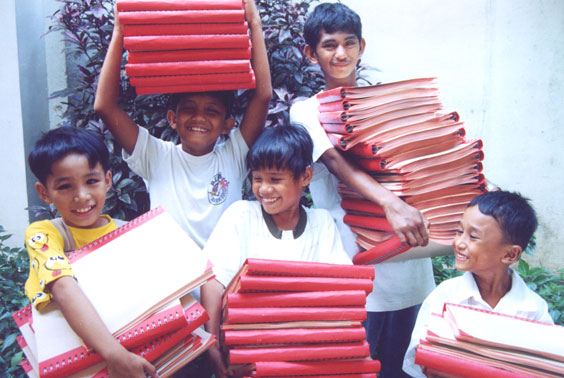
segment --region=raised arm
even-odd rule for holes
[[[115,22],[111,41],[104,61],[99,79],[94,106],[94,110],[99,114],[103,121],[119,144],[123,147],[128,154],[132,153],[136,143],[138,135],[138,126],[125,111],[122,110],[119,106],[120,74],[123,49],[123,31],[119,21],[117,10],[114,6]]]
[[[334,147],[324,152],[320,159],[335,176],[369,200],[376,203],[382,207],[386,213],[386,217],[391,226],[400,239],[402,243],[412,246],[424,246],[428,244],[427,222],[420,211],[409,205],[394,194],[382,186],[365,172],[349,161],[338,151]]]
[[[107,365],[109,376],[113,378],[122,377],[132,377],[145,378],[147,373],[152,377],[157,377],[156,369],[147,360],[128,351],[110,334],[90,302],[79,287],[74,278],[66,276],[58,279],[51,284],[51,290],[54,299],[59,306],[66,320],[77,335],[83,339],[85,343],[94,349],[105,361]]]
[[[244,0],[245,14],[250,28],[252,48],[251,64],[255,73],[256,81],[256,87],[249,102],[241,123],[240,128],[243,137],[248,146],[251,146],[263,129],[265,124],[268,112],[268,108],[272,95],[272,89],[269,64],[264,40],[260,15],[256,6],[254,0]]]

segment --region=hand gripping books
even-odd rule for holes
[[[421,211],[429,222],[430,244],[426,247],[412,249],[402,244],[387,221],[383,210],[365,200],[353,190],[340,183],[339,190],[343,200],[342,205],[347,214],[344,220],[357,235],[357,244],[364,249],[353,258],[354,264],[376,264],[390,259],[399,260],[451,254],[451,243],[465,207],[474,196],[485,191],[485,179],[482,173],[482,161],[484,157],[481,140],[465,140],[465,130],[457,112],[444,112],[435,78],[421,78],[365,87],[340,87],[317,94],[319,105],[319,121],[336,149],[340,149],[361,168],[387,189]],[[456,202],[451,201],[450,197],[456,197]]]
[[[256,84],[254,73],[250,64],[251,46],[242,1],[238,0],[189,1],[185,0],[118,0],[117,5],[119,20],[123,26],[124,38],[124,47],[128,52],[128,62],[126,66],[126,72],[138,95],[144,94],[215,91],[254,88]]]

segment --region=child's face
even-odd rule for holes
[[[349,85],[355,85],[356,73],[356,66],[362,55],[365,43],[363,38],[360,42],[356,35],[352,33],[341,31],[333,33],[327,33],[322,29],[319,42],[313,51],[308,45],[306,48],[306,53],[311,62],[315,64],[319,64],[327,82],[331,87]]]
[[[508,264],[504,262],[505,257],[508,251],[512,246],[505,241],[501,228],[496,219],[491,216],[481,213],[478,206],[473,206],[466,209],[457,231],[453,242],[456,261],[455,268],[462,271],[472,271],[473,273],[490,272],[494,272],[502,269],[506,269]]]
[[[167,118],[172,128],[176,130],[179,136],[184,151],[193,155],[200,156],[208,153],[212,151],[215,144],[220,135],[229,133],[234,124],[234,120],[230,118],[226,118],[226,110],[225,106],[221,100],[211,95],[205,94],[193,94],[182,97],[177,106],[176,112],[170,110],[167,114]]]
[[[51,174],[47,177],[46,184],[36,183],[36,188],[42,200],[55,206],[67,225],[74,227],[87,228],[99,227],[105,224],[105,219],[100,216],[104,206],[106,194],[112,183],[110,171],[105,172],[99,162],[95,167],[90,168],[88,160],[84,155],[72,153],[54,163],[51,168]]]
[[[307,185],[311,179],[312,171],[311,167],[296,179],[291,171],[286,169],[264,168],[252,171],[252,189],[254,194],[266,212],[272,216],[277,226],[281,229],[289,229],[284,227],[285,224],[291,224],[299,219],[299,205],[303,187]]]

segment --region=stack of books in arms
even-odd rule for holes
[[[367,294],[371,291],[374,277],[374,267],[364,266],[254,259],[248,259],[226,289],[223,299],[223,311],[222,336],[226,355],[231,366],[252,364],[254,368],[253,377],[295,376],[306,377],[312,376],[335,377],[356,377],[375,378],[380,366],[379,362],[371,359],[364,329],[360,323],[366,319],[365,303]]]
[[[94,306],[109,331],[129,350],[147,359],[155,365],[161,377],[167,377],[215,343],[215,337],[198,328],[209,318],[204,309],[189,293],[213,277],[211,267],[199,248],[172,218],[159,206],[82,248],[68,254],[78,284]],[[107,370],[101,357],[81,340],[70,327],[54,301],[39,311],[29,305],[12,314],[22,334],[17,339],[26,357],[22,365],[28,376],[45,378],[74,377],[107,377]]]
[[[471,378],[500,377],[514,378],[519,377],[564,377],[564,327],[486,311],[460,305],[447,303],[442,314],[433,314],[428,325],[426,337],[416,349],[416,363],[425,367],[427,373],[442,377],[467,377]]]
[[[129,76],[131,85],[135,87],[138,94],[193,92],[255,88],[255,77],[250,63],[251,45],[242,0],[119,0],[117,6],[120,24],[123,25],[124,39],[124,47],[128,52],[128,61],[125,72]]]
[[[448,253],[458,224],[467,205],[473,197],[485,191],[485,179],[482,173],[482,161],[484,157],[481,140],[466,140],[464,127],[456,112],[445,112],[439,97],[436,78],[423,78],[363,87],[340,87],[317,94],[319,105],[319,119],[333,145],[344,153],[382,185],[422,212],[430,224],[429,233],[432,247],[405,252],[410,248],[402,245],[385,218],[384,211],[341,182],[340,187],[343,208],[347,213],[344,220],[357,234],[357,242],[365,251],[358,253],[353,261],[359,264],[377,263],[401,254],[401,258],[415,258]]]

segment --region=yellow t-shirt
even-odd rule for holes
[[[25,237],[30,263],[30,269],[28,278],[25,284],[25,293],[34,306],[39,310],[48,304],[52,300],[52,295],[48,289],[48,285],[55,280],[64,276],[73,276],[72,268],[64,252],[64,240],[61,234],[49,220],[33,222],[26,230]],[[108,215],[101,215],[109,220],[105,226],[89,229],[68,227],[73,236],[76,246],[80,248],[117,228],[116,224]]]

